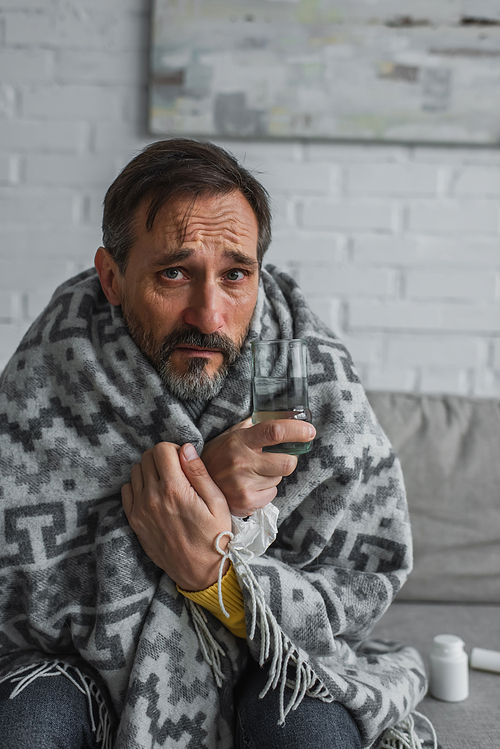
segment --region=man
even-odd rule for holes
[[[4,749],[113,746],[119,749],[154,747],[377,747],[385,730],[407,716],[425,692],[425,678],[418,654],[411,649],[364,641],[411,569],[411,538],[399,464],[370,409],[346,350],[309,310],[295,282],[272,267],[260,267],[271,237],[268,197],[257,181],[221,148],[186,140],[172,140],[151,144],[122,171],[105,196],[102,247],[96,252],[95,267],[60,286],[46,310],[31,328],[3,374],[0,417],[2,593],[0,727]],[[315,426],[290,419],[250,425],[250,340],[306,337],[310,356],[310,392]],[[262,556],[252,556],[231,540],[231,516],[248,517],[271,502],[279,509],[278,537]],[[262,452],[265,446],[314,438],[312,451],[300,457]]]

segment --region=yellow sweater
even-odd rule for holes
[[[229,619],[227,619],[220,608],[218,594],[218,581],[211,586],[201,591],[192,592],[183,590],[177,586],[177,589],[187,598],[199,604],[205,608],[223,623],[234,635],[242,638],[246,638],[246,630],[244,606],[242,592],[235,572],[232,563],[222,579],[222,595],[225,608],[230,615]]]

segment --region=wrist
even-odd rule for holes
[[[207,571],[205,575],[201,576],[200,577],[198,569],[196,576],[191,576],[175,581],[179,589],[188,593],[200,592],[209,588],[217,582],[219,577],[219,571],[222,560],[220,555],[215,566]],[[228,571],[230,564],[230,560],[226,558],[223,562],[223,567],[222,574],[224,575]]]

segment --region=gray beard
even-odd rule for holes
[[[200,357],[192,360],[186,373],[180,374],[174,370],[170,361],[161,362],[157,368],[158,373],[162,381],[175,397],[181,400],[209,400],[215,397],[220,391],[227,377],[228,367],[225,363],[211,377],[205,372],[207,361]]]
[[[250,323],[241,340],[237,345],[225,335],[216,334],[204,334],[194,329],[176,330],[160,343],[154,340],[151,331],[146,330],[128,306],[126,297],[122,302],[122,312],[125,323],[134,342],[156,370],[162,382],[176,398],[184,401],[197,400],[210,400],[219,393],[224,383],[231,365],[235,362],[248,335]],[[224,358],[223,363],[211,377],[206,371],[207,361],[203,357],[191,359],[187,372],[182,374],[176,371],[172,365],[170,355],[179,343],[186,343],[220,349]]]

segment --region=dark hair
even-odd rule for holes
[[[104,201],[103,221],[102,226],[104,247],[110,252],[121,273],[125,272],[129,252],[135,240],[134,225],[137,209],[145,200],[149,200],[146,227],[147,231],[151,231],[158,211],[169,202],[190,196],[194,202],[198,196],[205,195],[209,196],[222,195],[238,190],[244,195],[255,215],[258,227],[257,257],[260,264],[271,240],[271,213],[268,193],[252,174],[240,165],[234,157],[223,149],[213,144],[184,139],[172,139],[157,142],[148,146],[125,167],[107,191]]]

